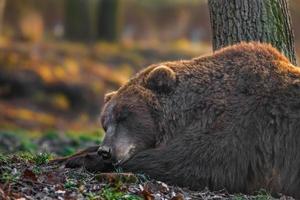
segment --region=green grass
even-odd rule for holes
[[[27,135],[25,131],[23,132],[22,132],[18,130],[14,131],[10,131],[0,130],[0,135],[4,138],[10,138],[11,142],[16,141],[17,141],[20,143],[17,150],[20,151],[32,152],[32,153],[37,151],[37,145],[32,142],[32,140],[31,136]],[[4,151],[4,152],[8,149],[4,149],[0,147],[0,151]]]
[[[0,165],[3,164],[7,163],[8,161],[8,156],[1,153],[0,154]]]
[[[35,166],[32,168],[32,172],[37,175],[39,175],[43,173],[43,171],[41,167],[39,166]]]
[[[37,151],[38,149],[37,145],[32,142],[32,140],[23,137],[20,141],[21,141],[21,144],[19,148],[21,148],[18,150],[22,151],[29,152],[33,153]]]
[[[40,165],[47,164],[52,157],[53,156],[49,153],[37,153],[23,152],[19,152],[15,154],[17,158],[23,161],[28,162],[35,163],[33,164]]]
[[[250,199],[257,200],[269,200],[274,199],[271,195],[270,193],[269,193],[265,190],[262,189],[258,191],[253,198]],[[233,200],[246,200],[250,198],[246,198],[246,196],[241,194],[236,194],[233,198]]]
[[[64,148],[63,146],[60,154],[63,156],[68,156],[76,153],[76,148],[69,146],[65,146]]]
[[[262,188],[259,192],[258,190],[256,197],[255,195],[255,200],[269,200],[273,199],[273,198],[270,193],[263,189]]]
[[[9,183],[16,182],[20,177],[20,173],[18,172],[8,171],[6,171],[0,174],[0,181],[5,183]]]
[[[105,187],[105,188],[100,191],[102,192],[96,193],[89,193],[87,194],[87,198],[90,200],[102,199],[109,200],[142,200],[142,198],[136,195],[128,194],[121,192],[115,188],[109,187]]]
[[[39,153],[34,155],[33,156],[33,160],[36,165],[40,165],[47,164],[52,157],[53,156],[49,153]]]
[[[70,131],[66,132],[66,136],[70,138],[79,144],[82,142],[97,142],[95,143],[100,144],[104,135],[103,131],[101,130],[97,130],[93,131],[87,132],[82,131],[78,132]]]
[[[76,180],[72,179],[67,179],[64,185],[64,188],[69,189],[77,189],[78,184]]]
[[[30,152],[28,153],[35,154],[40,151],[39,145],[38,141],[42,141],[45,143],[51,144],[51,141],[62,141],[66,143],[66,145],[54,146],[54,153],[60,156],[67,156],[71,155],[75,153],[81,149],[87,148],[88,146],[100,144],[102,140],[103,136],[103,131],[100,129],[88,131],[67,131],[63,133],[56,130],[37,131],[33,132],[26,130],[18,130],[20,129],[12,130],[0,130],[0,136],[6,140],[12,143],[12,145],[11,149],[7,149],[7,147],[2,147],[0,142],[0,152],[7,153]],[[59,143],[55,145],[59,145]]]
[[[18,152],[13,155],[14,156],[18,159],[25,162],[33,162],[33,160],[34,154],[29,152]]]
[[[59,133],[58,132],[53,130],[48,130],[50,131],[46,131],[44,134],[44,138],[51,140],[59,139]]]

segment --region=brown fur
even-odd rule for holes
[[[120,165],[127,171],[146,173],[151,177],[174,184],[198,190],[208,187],[214,190],[225,188],[231,192],[244,192],[248,193],[263,188],[275,193],[280,192],[300,198],[300,70],[291,64],[286,58],[270,45],[255,43],[242,43],[218,51],[211,55],[189,60],[169,62],[150,66],[139,73],[121,88],[117,92],[106,104],[103,110],[102,119],[105,125],[112,124],[107,122],[111,118],[117,126],[121,124],[128,133],[128,137],[134,138],[138,147],[130,159]],[[118,122],[117,118],[127,112],[135,114],[125,115],[126,121]]]

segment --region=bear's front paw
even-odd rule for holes
[[[50,162],[50,164],[63,165],[67,168],[84,168],[90,172],[108,172],[113,171],[114,167],[110,164],[109,163],[105,163],[101,157],[96,153],[98,152],[92,152],[94,153],[89,153],[78,155],[62,158],[55,159]]]
[[[113,165],[111,163],[107,163],[99,156],[97,152],[93,153],[86,154],[83,161],[83,167],[87,170],[91,172],[112,172],[114,169]],[[77,162],[80,163],[81,161]],[[70,164],[72,164],[71,162]]]
[[[54,159],[49,162],[50,165],[63,165],[67,168],[79,168],[84,166],[85,157],[86,155],[74,155],[72,156],[65,157],[61,158],[58,158]]]

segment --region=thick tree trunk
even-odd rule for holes
[[[90,41],[96,39],[96,17],[97,19],[96,10],[98,0],[66,0],[65,5],[65,20],[66,34],[66,38],[72,40],[86,41]]]
[[[118,0],[101,0],[100,2],[98,12],[99,10],[98,25],[98,38],[101,40],[109,41],[113,42],[118,40],[119,39],[120,27],[121,23],[120,14],[121,2]]]
[[[5,8],[5,1],[7,0],[0,0],[0,35],[3,31],[3,19]]]
[[[213,48],[214,50],[243,41],[257,41],[270,43],[288,57],[293,64],[296,64],[296,60],[294,44],[294,37],[291,25],[290,15],[287,3],[287,0],[208,0],[213,36]]]

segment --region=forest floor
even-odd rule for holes
[[[203,44],[196,46],[185,41],[178,41],[173,44],[165,44],[154,47],[146,47],[134,44],[116,44],[98,43],[91,45],[87,45],[63,42],[52,42],[36,44],[12,41],[0,38],[0,180],[0,200],[23,199],[33,200],[38,199],[88,199],[127,200],[145,199],[150,200],[171,199],[175,200],[188,199],[263,199],[273,199],[267,192],[259,191],[253,197],[240,194],[231,195],[224,191],[214,192],[206,190],[199,192],[173,186],[139,175],[117,173],[107,174],[92,174],[82,169],[66,169],[61,166],[49,165],[49,160],[54,157],[70,155],[81,149],[100,143],[104,133],[97,122],[103,101],[103,95],[107,92],[116,89],[128,80],[134,73],[151,64],[171,60],[188,59],[201,55],[210,51],[210,46]],[[284,196],[280,199],[292,199]]]
[[[68,169],[61,166],[48,164],[53,157],[69,155],[80,149],[100,143],[99,137],[99,133],[83,134],[63,134],[56,132],[47,132],[38,137],[34,134],[20,131],[0,131],[0,158],[0,199],[9,200],[15,199],[24,200],[34,200],[39,199],[48,200],[55,199],[64,200],[83,199],[94,200],[98,199],[103,200],[172,200],[195,199],[215,200],[219,199],[252,200],[265,200],[276,199],[266,192],[262,190],[251,196],[240,194],[230,194],[225,191],[221,191],[213,192],[206,189],[202,191],[191,191],[187,189],[169,185],[159,181],[153,180],[142,174],[135,175],[135,174],[117,172],[113,173],[94,174],[90,173],[84,169]],[[289,197],[283,196],[277,198],[284,200],[293,199]]]

